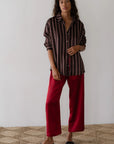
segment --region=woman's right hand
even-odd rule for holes
[[[55,67],[56,68],[52,68],[52,75],[55,80],[61,80],[60,74],[57,68]]]

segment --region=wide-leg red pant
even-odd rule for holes
[[[84,129],[84,73],[81,75],[65,76],[61,75],[61,80],[55,80],[52,75],[52,71],[50,71],[50,74],[49,83],[47,95],[45,107],[46,113],[46,135],[49,136],[55,136],[61,134],[61,126],[60,109],[60,98],[62,90],[63,87],[66,81],[66,79],[69,87],[69,108],[70,112],[68,124],[68,131],[70,132],[83,131]]]

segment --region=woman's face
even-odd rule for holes
[[[63,12],[69,12],[71,9],[71,4],[70,0],[59,0],[59,5],[62,13]]]

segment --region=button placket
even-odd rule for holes
[[[67,75],[69,75],[69,54],[67,52],[66,61],[67,64],[66,65],[67,72]],[[70,48],[69,47],[69,32],[70,31],[66,32],[66,49]]]
[[[72,24],[70,26],[68,30],[66,32],[65,24],[64,20],[63,23],[66,37],[66,75],[69,75],[69,54],[67,52],[68,47],[69,49],[69,34],[70,28]]]

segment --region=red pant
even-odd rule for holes
[[[50,76],[48,89],[46,103],[45,107],[46,113],[46,132],[47,136],[55,136],[61,134],[61,127],[60,110],[60,98],[62,90],[63,87],[66,81],[66,79],[69,87],[69,104],[70,112],[68,130],[70,132],[83,131],[84,129],[84,74],[80,75],[72,76],[65,76],[61,75],[61,80],[55,80],[52,75],[52,71],[50,71]]]

